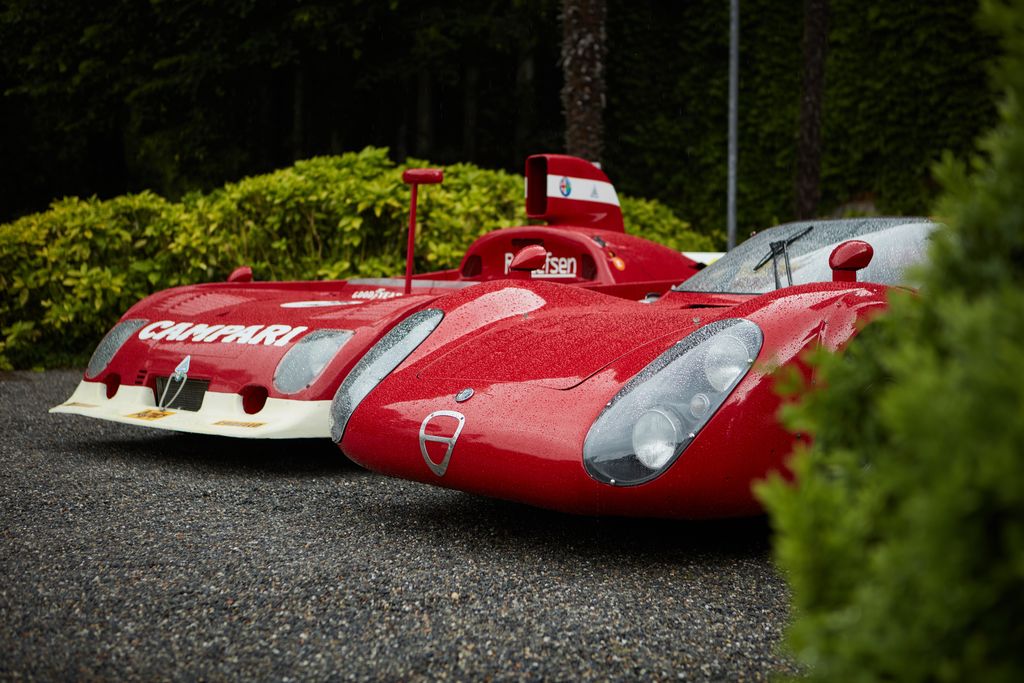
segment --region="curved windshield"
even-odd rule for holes
[[[869,265],[858,273],[858,280],[889,285],[904,284],[907,267],[923,262],[926,255],[929,235],[938,226],[922,218],[869,218],[796,222],[778,226],[758,233],[674,289],[678,291],[761,294],[785,286],[833,280],[828,261],[833,249],[846,240],[857,239],[870,243],[874,250],[874,255]]]

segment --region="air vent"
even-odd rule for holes
[[[253,301],[253,297],[239,296],[217,291],[203,291],[187,290],[181,293],[169,296],[164,303],[168,318],[178,317],[186,319],[215,311],[240,307]]]
[[[482,259],[480,255],[474,254],[469,257],[463,267],[462,272],[462,277],[473,277],[479,275],[482,271]]]
[[[191,411],[195,412],[201,409],[205,394],[209,385],[209,380],[186,379],[183,386],[181,381],[171,381],[168,388],[168,377],[157,377],[155,399],[160,407]]]
[[[591,255],[585,253],[580,256],[581,263],[580,274],[583,279],[592,280],[596,278],[597,273],[597,269],[595,261]]]

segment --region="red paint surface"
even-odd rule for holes
[[[385,474],[574,513],[677,517],[717,517],[756,514],[762,509],[751,493],[751,484],[773,470],[789,476],[785,463],[796,438],[780,427],[775,417],[780,403],[769,371],[780,366],[795,366],[808,374],[799,357],[805,350],[822,345],[835,349],[855,334],[858,321],[885,306],[885,287],[871,284],[849,286],[829,282],[800,286],[759,296],[747,297],[672,293],[651,305],[609,298],[593,292],[538,283],[516,284],[544,301],[531,313],[493,320],[464,315],[477,298],[498,292],[503,285],[495,282],[434,301],[447,315],[432,336],[365,399],[350,420],[340,448],[357,463]],[[588,476],[581,457],[587,432],[606,404],[627,381],[671,345],[699,327],[722,318],[745,318],[759,324],[765,339],[756,364],[690,446],[663,474],[647,483],[630,487],[610,486]],[[423,418],[436,410],[456,410],[465,415],[465,426],[442,478],[425,466],[417,435]],[[454,396],[465,387],[475,390],[469,401],[456,402]],[[709,308],[692,308],[703,295]]]
[[[541,273],[519,273],[521,280],[533,280],[537,274],[549,276],[548,280],[602,291],[607,295],[640,299],[651,291],[661,293],[698,271],[694,261],[667,247],[622,232],[621,213],[596,215],[586,201],[552,202],[548,213],[539,216],[558,225],[524,226],[493,231],[477,239],[467,251],[458,269],[411,275],[411,292],[407,295],[403,278],[380,281],[251,282],[251,270],[238,269],[230,282],[186,286],[157,293],[137,303],[122,317],[220,325],[281,325],[309,327],[285,346],[145,340],[134,334],[102,373],[85,379],[115,386],[119,383],[154,387],[156,376],[168,376],[187,354],[192,358],[188,377],[210,380],[209,390],[256,396],[265,391],[268,397],[328,401],[358,358],[399,320],[459,287],[510,277],[508,267],[515,254],[527,245],[538,245],[550,254]],[[350,329],[354,334],[310,388],[286,396],[275,390],[272,381],[275,368],[289,348],[307,334],[318,329]],[[545,155],[546,168],[606,181],[605,174],[588,162],[559,155]],[[403,176],[415,184],[441,182],[440,169],[409,169]],[[610,245],[631,262],[626,273],[609,268],[603,244]],[[297,302],[335,302],[325,307],[286,307]],[[410,249],[414,234],[410,228]],[[251,397],[247,405],[257,405]]]

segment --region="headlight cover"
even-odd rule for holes
[[[128,319],[119,322],[112,328],[108,332],[99,343],[91,357],[86,370],[86,377],[95,378],[105,369],[122,346],[135,332],[148,323],[148,320],[140,319]]]
[[[293,394],[309,387],[320,375],[339,350],[353,335],[353,331],[345,330],[321,329],[309,333],[292,346],[279,362],[273,377],[273,383],[276,390],[284,394]]]
[[[746,374],[759,353],[764,335],[755,323],[742,319],[727,319],[711,323],[691,334],[660,355],[627,383],[613,398],[591,426],[584,443],[583,460],[588,473],[597,480],[611,485],[628,486],[650,481],[666,470],[682,453]]]
[[[431,334],[445,316],[441,309],[431,308],[414,313],[399,323],[378,341],[359,361],[339,387],[331,404],[331,436],[336,443],[341,441],[348,421],[354,411],[366,396]]]

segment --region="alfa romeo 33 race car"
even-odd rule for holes
[[[889,218],[792,223],[763,231],[653,303],[618,300],[596,292],[539,282],[493,283],[447,295],[406,318],[369,350],[340,386],[331,409],[332,435],[346,455],[364,467],[395,476],[574,513],[695,518],[753,515],[761,511],[750,484],[774,470],[783,471],[795,438],[775,420],[780,401],[773,388],[773,371],[781,366],[801,365],[800,354],[814,347],[838,348],[848,341],[867,318],[886,307],[886,291],[905,282],[906,267],[923,260],[933,224],[922,219]]]
[[[478,238],[468,249],[458,269],[412,275],[417,185],[442,181],[441,170],[415,168],[403,175],[412,186],[407,277],[314,282],[252,282],[251,269],[239,268],[226,282],[180,287],[153,294],[133,306],[99,343],[73,396],[50,412],[77,414],[107,420],[173,430],[255,438],[328,437],[328,410],[338,385],[359,357],[398,321],[423,308],[440,295],[487,281],[511,277],[570,284],[619,296],[638,298],[664,291],[699,270],[699,263],[667,247],[625,233],[616,191],[602,171],[585,160],[561,155],[537,155],[526,160],[527,214],[548,223],[497,230]]]

